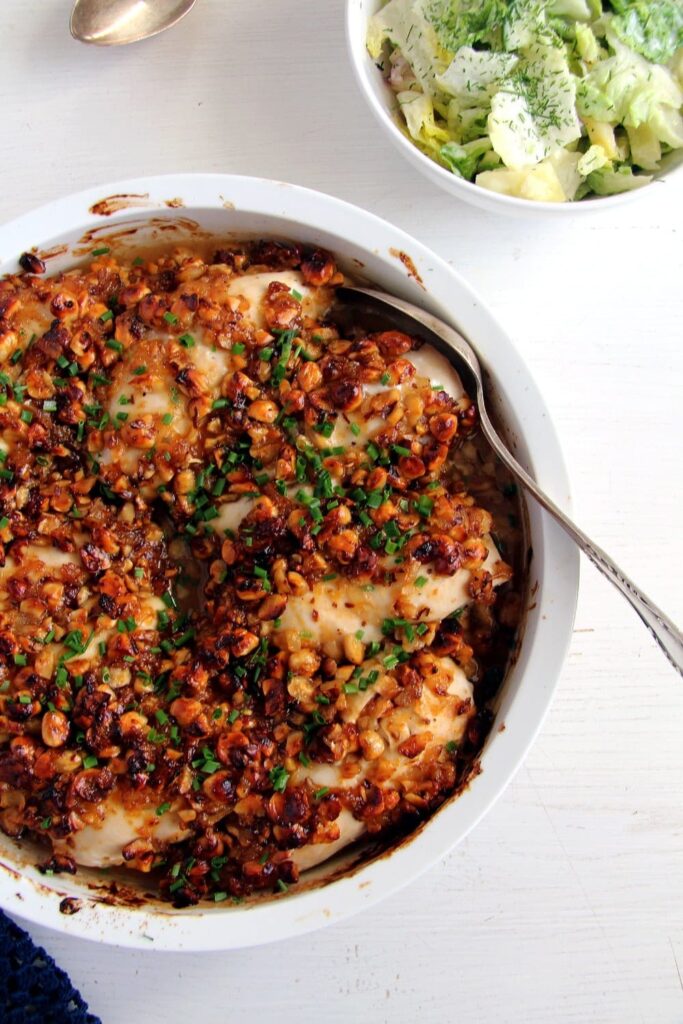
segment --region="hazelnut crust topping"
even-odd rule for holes
[[[103,245],[86,265],[50,278],[38,256],[22,255],[23,273],[0,279],[0,827],[11,836],[31,835],[49,845],[50,870],[74,870],[77,863],[117,863],[155,875],[161,894],[179,906],[288,889],[311,851],[322,860],[327,846],[363,832],[376,836],[410,828],[468,782],[490,723],[488,703],[498,689],[522,610],[521,592],[503,555],[518,563],[520,534],[513,490],[478,446],[476,408],[468,397],[420,374],[416,340],[399,331],[342,334],[328,316],[334,288],[344,281],[331,254],[288,242],[256,241],[203,253],[183,249],[121,262]],[[441,609],[450,593],[461,599]]]

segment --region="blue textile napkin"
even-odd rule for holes
[[[35,945],[28,934],[20,928],[0,911],[0,1021],[4,1024],[101,1024],[100,1019],[88,1012],[88,1006],[65,973],[43,949]]]

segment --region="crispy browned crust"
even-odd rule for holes
[[[483,688],[495,689],[517,621],[515,594],[503,603],[503,625],[496,621],[493,579],[483,565],[492,517],[467,494],[454,455],[477,427],[474,405],[428,388],[406,409],[397,389],[365,400],[362,386],[381,382],[390,390],[412,376],[411,338],[394,330],[343,339],[333,324],[308,320],[296,295],[278,281],[270,284],[264,305],[265,326],[257,329],[225,290],[227,281],[249,269],[298,268],[309,285],[332,288],[343,280],[330,255],[280,243],[260,242],[219,251],[211,261],[187,252],[125,265],[106,252],[69,274],[44,278],[42,266],[25,261],[27,273],[0,280],[0,433],[8,449],[0,466],[0,565],[10,566],[0,581],[0,825],[14,837],[27,832],[56,844],[52,868],[72,869],[64,840],[101,817],[100,809],[114,793],[125,807],[177,808],[189,838],[165,850],[143,835],[123,852],[128,863],[142,870],[159,869],[160,889],[179,905],[293,883],[299,877],[290,850],[336,838],[342,807],[375,833],[428,813],[454,789],[479,750],[487,727],[484,704],[460,708],[470,721],[457,747],[413,734],[397,748],[408,767],[398,784],[366,770],[356,786],[317,789],[301,767],[321,763],[351,765],[380,757],[371,724],[344,716],[350,694],[374,685],[363,666],[369,657],[379,658],[387,707],[410,707],[438,677],[439,659],[447,655]],[[321,581],[347,577],[369,588],[392,582],[386,553],[446,576],[468,568],[473,605],[458,617],[419,628],[399,618],[389,622],[379,651],[355,637],[325,650],[277,630],[289,600]],[[366,401],[367,414],[386,421],[380,445],[329,449],[305,440]],[[125,379],[169,388],[169,403],[186,422],[181,433],[167,414],[110,414],[111,389]],[[228,370],[212,391],[192,359],[197,333],[229,356]],[[251,510],[229,536],[210,525],[227,500],[257,493]],[[72,555],[50,572],[34,556],[42,545]]]

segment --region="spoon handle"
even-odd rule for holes
[[[649,630],[675,669],[683,676],[683,634],[667,616],[638,588],[601,548],[594,544],[538,486],[511,454],[495,430],[486,413],[482,394],[479,398],[480,421],[483,432],[500,459],[536,500],[564,529],[595,566],[626,598]]]

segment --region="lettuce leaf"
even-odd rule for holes
[[[484,105],[488,105],[491,96],[501,81],[507,77],[518,62],[518,58],[512,54],[476,50],[468,45],[460,48],[450,65],[443,74],[437,77],[437,83],[444,92],[458,100],[462,109]]]
[[[667,63],[678,49],[683,46],[683,6],[679,0],[611,0],[611,6],[615,12],[611,20],[611,28],[625,44],[649,60],[661,64]]]
[[[547,24],[546,11],[549,0],[424,0],[424,15],[433,28],[442,47],[453,55],[464,46],[510,51],[520,46],[527,45],[535,39],[547,41],[552,33]]]
[[[580,138],[581,128],[576,111],[576,80],[570,71],[564,50],[546,46],[537,46],[528,52],[526,57],[493,96],[488,121],[488,132],[495,150],[508,168],[520,169],[537,163],[558,149],[568,146]]]
[[[586,180],[589,187],[596,195],[603,196],[612,195],[642,187],[650,183],[652,178],[646,175],[634,175],[630,167],[623,165],[616,170],[608,168],[602,168],[589,174]]]
[[[423,0],[391,0],[388,4],[369,20],[366,44],[370,55],[376,60],[381,54],[383,43],[387,41],[399,48],[411,67],[416,78],[423,90],[431,95],[435,93],[435,75],[446,68],[447,61],[442,55],[437,37],[433,28],[422,14]]]
[[[482,156],[491,150],[491,142],[487,137],[462,145],[451,140],[440,148],[440,158],[455,174],[468,180],[472,180],[476,173]]]
[[[611,41],[616,51],[612,57],[598,63],[580,84],[577,97],[578,110],[583,119],[635,128],[647,125],[659,141],[673,148],[683,147],[683,120],[680,111],[683,100],[683,92],[667,68],[653,64],[620,43],[616,38]]]

